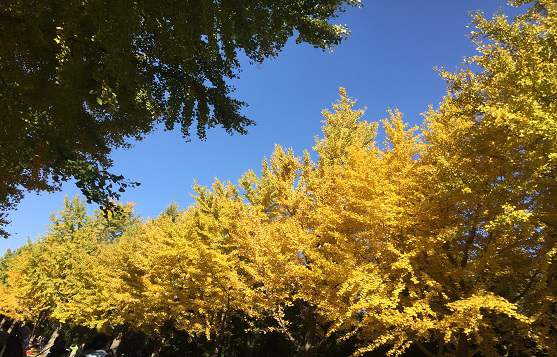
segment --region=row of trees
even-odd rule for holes
[[[376,351],[397,355],[414,348],[426,355],[557,355],[557,2],[541,1],[510,23],[503,15],[488,20],[477,14],[475,39],[480,53],[470,61],[474,64],[456,73],[442,72],[450,88],[437,110],[429,109],[422,127],[409,127],[396,109],[379,124],[360,120],[363,114],[342,88],[332,111],[324,110],[323,137],[301,158],[277,145],[270,159],[264,161],[260,173],[248,171],[236,185],[216,181],[211,188],[195,186],[196,203],[184,211],[172,205],[158,217],[144,222],[133,215],[131,206],[126,206],[108,221],[99,213],[88,216],[80,200],[68,200],[45,237],[6,256],[1,262],[0,313],[37,324],[46,321],[111,331],[134,330],[155,338],[163,348],[203,351],[216,355],[246,355],[265,348],[284,354],[363,354]]]

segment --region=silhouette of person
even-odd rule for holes
[[[21,335],[21,329],[15,328],[10,334],[7,339],[6,344],[5,357],[25,357],[25,352],[24,343],[23,339]]]

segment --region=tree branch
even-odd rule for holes
[[[418,348],[425,354],[429,357],[436,357],[436,355],[430,352],[420,341],[416,341],[415,343]]]
[[[529,291],[540,271],[536,271],[522,291],[514,298],[510,301],[514,303],[518,301]]]

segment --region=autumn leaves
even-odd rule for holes
[[[352,353],[361,354],[383,347],[396,356],[415,346],[437,355],[471,355],[478,351],[485,355],[557,353],[555,334],[557,203],[557,105],[550,97],[557,94],[557,4],[541,0],[537,6],[511,24],[503,16],[492,20],[476,17],[480,54],[472,59],[480,70],[444,74],[450,89],[437,110],[429,109],[422,127],[408,127],[399,111],[392,111],[381,126],[362,120],[363,111],[355,109],[355,103],[341,88],[340,98],[331,111],[324,111],[323,137],[314,146],[316,161],[307,153],[299,157],[279,145],[258,174],[249,170],[236,185],[216,181],[211,188],[195,187],[196,203],[184,211],[172,206],[156,218],[141,223],[127,207],[108,224],[101,215],[87,216],[80,201],[69,201],[44,238],[4,258],[0,312],[13,317],[32,320],[47,319],[103,329],[125,326],[157,336],[170,326],[203,341],[214,341],[221,352],[239,326],[254,336],[277,333],[297,351],[325,348],[327,341],[356,343]],[[377,143],[377,130],[385,134],[385,143]]]

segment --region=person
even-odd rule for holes
[[[106,346],[108,345],[109,339],[107,335],[99,334],[94,337],[92,341],[84,346],[84,349],[79,356],[82,357],[108,357],[112,355],[112,354],[106,351]]]
[[[70,352],[69,357],[75,357],[77,354],[79,350],[79,348],[77,344],[74,344],[70,346]]]
[[[66,355],[68,351],[66,348],[66,344],[65,341],[61,335],[57,336],[47,356],[48,357],[61,357]]]
[[[32,331],[30,327],[26,324],[24,325],[19,327],[18,335],[19,335],[23,345],[24,351],[26,351],[29,347]]]
[[[25,357],[26,354],[25,351],[23,339],[21,335],[21,330],[17,328],[14,328],[8,337],[6,343],[6,348],[5,352],[4,357]]]

